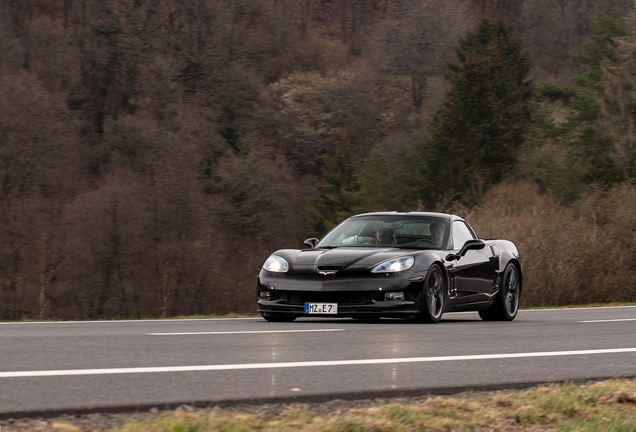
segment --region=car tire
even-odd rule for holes
[[[422,311],[416,319],[420,322],[431,323],[436,323],[440,321],[446,305],[446,284],[444,275],[438,264],[433,264],[427,273],[422,293]]]
[[[295,320],[297,318],[294,316],[275,314],[262,312],[261,314],[264,319],[271,322],[291,322]]]
[[[521,280],[517,268],[513,263],[509,263],[504,270],[502,277],[501,286],[495,298],[492,306],[485,310],[479,312],[481,319],[485,321],[513,321],[517,315],[521,291]]]

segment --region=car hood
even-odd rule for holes
[[[292,272],[294,269],[303,270],[312,270],[322,266],[329,267],[342,267],[342,270],[348,269],[353,270],[365,270],[373,268],[380,263],[393,258],[411,255],[413,251],[396,248],[341,247],[342,248],[307,250],[280,250],[274,254],[284,258],[289,262]]]

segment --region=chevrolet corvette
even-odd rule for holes
[[[401,318],[420,322],[437,323],[445,312],[477,311],[484,321],[512,321],[517,315],[522,287],[522,270],[520,254],[516,246],[508,240],[481,240],[466,221],[455,215],[425,212],[379,212],[352,216],[335,227],[321,239],[312,238],[305,241],[307,249],[284,249],[276,251],[264,262],[259,270],[257,285],[258,310],[265,320],[283,322],[302,317],[349,317],[358,319]]]

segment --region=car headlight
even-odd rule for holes
[[[409,269],[413,266],[414,262],[414,257],[404,257],[397,259],[387,261],[376,266],[372,271],[372,273],[387,273],[398,272],[403,271]]]
[[[264,262],[263,269],[273,272],[287,272],[289,268],[288,262],[284,259],[276,255],[272,255]]]

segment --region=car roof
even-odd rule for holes
[[[458,216],[450,214],[433,212],[400,212],[394,211],[392,212],[375,212],[367,213],[351,216],[351,218],[366,216],[404,216],[427,217],[432,217],[451,220],[465,220]]]

